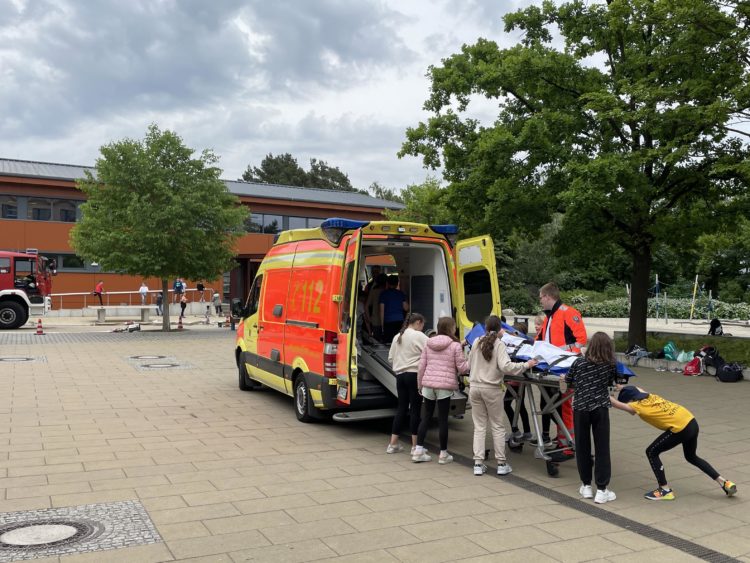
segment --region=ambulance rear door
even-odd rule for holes
[[[346,245],[342,274],[339,306],[336,368],[337,398],[338,402],[344,405],[350,405],[357,393],[357,363],[355,342],[356,320],[356,313],[359,264],[362,238],[362,229],[356,229],[350,237]]]
[[[457,294],[456,298],[457,322],[461,340],[473,326],[475,322],[483,322],[489,314],[501,315],[501,308],[499,286],[497,275],[493,241],[487,234],[469,239],[458,241],[455,248]]]

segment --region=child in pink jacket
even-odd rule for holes
[[[453,318],[441,317],[437,324],[437,335],[428,340],[422,353],[418,368],[418,387],[424,399],[425,411],[418,430],[417,443],[411,460],[415,462],[429,462],[432,458],[425,452],[424,443],[430,421],[437,403],[438,409],[440,452],[438,460],[440,464],[450,463],[454,458],[447,452],[448,432],[448,421],[451,395],[458,387],[458,375],[469,371],[469,365],[462,348],[455,336],[456,324]]]

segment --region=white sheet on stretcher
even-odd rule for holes
[[[503,335],[502,340],[508,347],[516,350],[516,357],[520,359],[537,359],[540,363],[544,363],[551,366],[554,362],[554,367],[563,370],[567,370],[579,356],[575,353],[563,350],[544,341],[538,341],[531,345],[527,343],[523,339],[506,333]]]

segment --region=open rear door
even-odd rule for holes
[[[461,340],[476,322],[483,323],[489,314],[501,315],[501,308],[499,286],[496,270],[494,247],[491,237],[486,235],[457,242],[455,249],[456,262],[457,302],[457,321]]]
[[[339,306],[339,328],[336,365],[337,391],[337,401],[343,405],[350,405],[357,393],[357,362],[355,341],[356,321],[356,302],[357,298],[359,263],[362,235],[361,229],[357,229],[350,237],[347,243],[342,274],[341,299]]]

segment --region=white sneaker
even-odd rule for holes
[[[473,470],[474,475],[476,476],[480,476],[484,474],[487,470],[487,466],[481,463],[475,463]]]
[[[395,444],[397,445],[393,445],[389,444],[387,447],[386,452],[388,454],[393,454],[397,453],[402,452],[404,448],[403,447],[400,443]]]
[[[579,493],[583,499],[589,499],[594,498],[594,494],[591,485],[583,485],[583,483],[579,489]]]
[[[506,475],[512,472],[512,468],[509,464],[505,463],[501,463],[503,464],[498,464],[497,469],[497,475]]]
[[[614,492],[607,489],[602,490],[597,490],[596,495],[593,501],[598,504],[602,504],[616,500],[616,496]]]
[[[451,454],[447,453],[444,457],[441,453],[439,456],[438,461],[439,464],[447,464],[452,462],[453,461],[453,457]]]
[[[416,463],[423,462],[427,462],[431,461],[431,456],[427,454],[426,450],[417,446],[414,450],[414,454],[411,457],[412,461]]]

